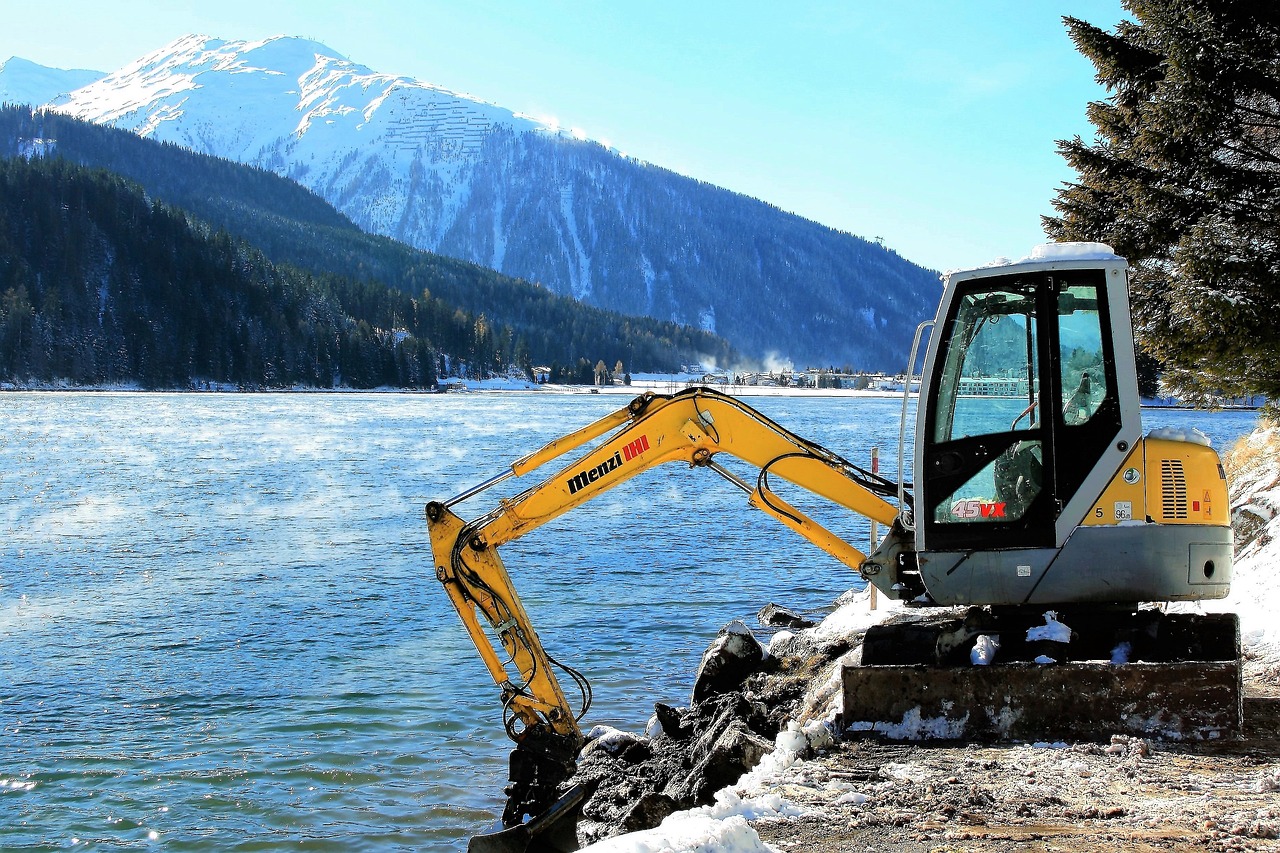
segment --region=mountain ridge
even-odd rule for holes
[[[71,94],[53,109],[275,171],[310,187],[365,230],[532,281],[595,306],[698,326],[724,336],[753,357],[897,370],[905,363],[912,330],[936,305],[937,276],[871,242],[804,219],[763,202],[635,160],[504,108],[408,78],[377,74],[318,43],[287,37],[239,43],[188,35]]]
[[[42,104],[52,102],[105,76],[105,72],[82,69],[56,69],[15,56],[0,63],[0,103],[29,103]]]

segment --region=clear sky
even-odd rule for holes
[[[406,75],[540,117],[550,117],[641,159],[758,198],[829,226],[882,242],[908,259],[938,269],[978,265],[1001,255],[1018,257],[1044,238],[1040,223],[1058,186],[1074,176],[1055,152],[1054,140],[1093,131],[1085,116],[1086,102],[1103,97],[1090,64],[1075,51],[1060,20],[1065,13],[1110,29],[1125,15],[1118,0],[970,0],[843,0],[649,0],[639,3],[544,0],[200,0],[1,1],[0,62],[13,54],[49,66],[110,71],[191,31],[232,40],[284,34],[309,37],[376,71]]]

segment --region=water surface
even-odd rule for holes
[[[434,577],[421,507],[498,473],[514,458],[625,403],[609,395],[495,394],[491,395],[0,393],[0,845],[1,849],[450,850],[491,823],[500,808],[508,744],[502,735],[496,693]],[[619,488],[504,549],[504,556],[548,648],[592,677],[597,701],[587,721],[639,729],[657,701],[684,704],[698,656],[719,627],[772,601],[817,614],[856,580],[852,573],[746,506],[742,494],[708,472],[668,466]],[[886,398],[760,398],[749,401],[777,420],[860,464],[878,444],[893,474],[900,402]],[[1254,413],[1205,413],[1145,411],[1147,426],[1200,424],[1221,447],[1252,426]],[[460,506],[463,516],[475,515],[527,484],[514,481]],[[866,525],[840,514],[823,520],[855,543],[865,541]]]

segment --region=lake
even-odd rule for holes
[[[200,850],[452,850],[491,825],[501,808],[507,750],[496,692],[434,575],[422,506],[482,481],[542,444],[625,404],[626,396],[530,393],[440,395],[374,394],[14,393],[0,394],[0,845],[5,850],[62,848]],[[743,494],[716,476],[672,464],[618,488],[502,550],[546,647],[592,679],[597,700],[585,723],[640,729],[657,701],[685,705],[699,655],[720,627],[773,601],[817,616],[858,579],[848,570],[746,506]],[[890,476],[896,463],[899,399],[770,397],[748,401],[782,424],[864,466],[875,444]],[[1144,410],[1146,427],[1199,425],[1220,449],[1254,426],[1256,413]],[[515,479],[456,508],[470,518],[529,484]],[[856,545],[866,541],[866,526],[856,519],[819,517]]]

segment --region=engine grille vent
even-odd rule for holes
[[[1162,475],[1162,489],[1163,515],[1165,519],[1188,519],[1188,506],[1186,480],[1182,461],[1175,459],[1166,459],[1161,461]]]

